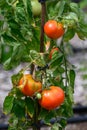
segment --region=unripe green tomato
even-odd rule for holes
[[[37,93],[36,95],[37,99],[41,99],[41,97],[42,97],[40,93]]]
[[[41,13],[41,4],[37,1],[39,0],[32,0],[31,3],[32,8],[32,12],[34,16],[39,16]]]

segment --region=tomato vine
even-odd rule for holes
[[[73,114],[72,105],[73,107],[73,94],[74,90],[75,72],[73,65],[68,61],[68,57],[65,50],[66,46],[71,39],[77,34],[80,39],[84,40],[87,36],[87,24],[85,21],[82,9],[80,9],[79,5],[69,0],[33,0],[35,2],[41,4],[41,14],[36,15],[33,11],[33,7],[32,0],[1,0],[0,5],[1,10],[0,11],[1,18],[0,25],[0,47],[1,51],[0,55],[1,59],[1,63],[4,69],[9,70],[14,68],[18,66],[22,62],[28,64],[17,73],[18,74],[13,74],[11,78],[12,84],[12,88],[6,97],[4,101],[3,108],[4,113],[9,115],[9,130],[13,129],[14,130],[26,130],[33,127],[33,130],[39,130],[41,126],[41,122],[45,121],[44,124],[50,126],[52,130],[57,129],[62,129],[66,126],[67,122],[67,118],[71,117]],[[50,21],[55,21],[55,28],[57,33],[60,33],[61,27],[59,24],[62,25],[62,30],[63,32],[60,36],[60,40],[57,36],[55,39],[46,34],[44,28],[45,23],[49,20]],[[5,47],[9,47],[9,51],[8,56],[4,58],[6,56],[5,51]],[[58,50],[51,54],[51,58],[49,58],[50,53],[53,48],[58,48]],[[52,37],[55,31],[54,27],[50,26],[53,31],[46,30],[50,32]],[[49,97],[43,98],[44,91],[48,93]],[[41,90],[37,92],[38,88],[38,83],[41,83]],[[33,78],[26,78],[25,71]],[[54,124],[51,124],[51,119],[55,119]],[[50,107],[53,109],[48,108],[48,104],[53,103]],[[63,101],[61,95],[61,91],[58,90],[62,90],[63,94]],[[52,85],[54,89],[52,91],[51,87]],[[43,100],[44,104],[39,102]],[[60,100],[56,100],[57,97]],[[28,94],[31,92],[33,94]],[[21,83],[19,83],[21,79]]]

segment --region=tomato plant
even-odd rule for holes
[[[69,62],[66,51],[67,46],[65,45],[70,43],[68,42],[74,37],[75,33],[81,40],[85,40],[87,37],[87,24],[85,20],[84,13],[78,4],[74,3],[69,0],[65,1],[65,0],[23,0],[0,0],[0,58],[0,62],[5,70],[10,70],[15,68],[22,63],[26,63],[23,68],[20,68],[20,70],[17,74],[13,74],[11,78],[12,84],[12,88],[8,93],[4,101],[3,105],[3,109],[4,113],[9,115],[9,130],[13,129],[14,130],[18,130],[20,129],[27,130],[31,128],[34,130],[40,130],[41,120],[44,120],[45,124],[50,126],[53,130],[53,128],[61,130],[65,127],[67,123],[67,119],[73,115],[73,109],[72,111],[73,102],[73,98],[75,75],[75,71],[73,65]],[[5,53],[5,49],[2,48],[9,48],[9,53]],[[56,120],[52,125],[50,121],[52,118]],[[50,95],[44,99],[45,93],[49,93]],[[62,122],[62,118],[59,120],[56,119],[63,116],[64,121]],[[50,53],[52,58],[50,60],[49,58]],[[53,52],[50,51],[54,48]],[[32,2],[36,2],[33,5]],[[27,75],[24,73],[27,71]],[[46,100],[48,102],[44,102]],[[48,87],[53,86],[55,87]],[[59,42],[59,44],[56,43]]]
[[[44,31],[49,38],[56,39],[61,37],[64,33],[64,29],[62,23],[60,23],[54,20],[50,20],[46,22],[44,26]]]
[[[51,110],[61,105],[64,101],[65,96],[64,91],[59,87],[55,86],[51,86],[48,88],[43,90],[41,94],[42,96],[42,97],[39,101],[40,105],[44,108],[48,110]]]

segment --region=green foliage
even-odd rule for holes
[[[4,58],[3,57],[4,53],[2,41],[1,44],[1,53],[2,51],[0,58],[1,56],[1,62],[6,70],[9,69],[11,69],[15,67],[20,64],[21,61],[25,62],[29,62],[30,59],[29,58],[30,51],[32,48],[39,52],[40,44],[39,38],[40,36],[40,25],[40,18],[36,17],[33,16],[32,12],[31,1],[29,0],[22,0],[18,1],[12,0],[14,1],[8,1],[0,2],[0,6],[1,10],[0,11],[0,15],[3,16],[1,21],[0,22],[1,23],[0,25],[1,31],[0,36],[2,40],[1,41],[3,40],[4,46],[6,45],[9,46],[9,53],[6,59]],[[48,18],[50,19],[54,19],[58,21],[63,23],[67,31],[64,36],[64,41],[66,42],[73,38],[76,32],[78,34],[79,38],[84,39],[87,37],[87,25],[84,19],[84,13],[80,8],[78,4],[73,2],[62,0],[64,1],[57,0],[53,0],[51,3],[49,0],[45,3],[47,4],[47,8]]]
[[[31,116],[35,115],[34,114],[34,106],[35,108],[34,104],[34,100],[31,98],[27,97],[25,100],[25,101],[27,108],[27,110],[30,112],[28,114]]]
[[[53,123],[51,130],[59,130],[59,126],[61,126],[57,123],[55,123],[54,125]]]
[[[45,63],[43,54],[41,54],[34,50],[30,50],[29,58],[30,58],[31,63],[33,63],[37,65],[37,66],[41,66],[41,67],[45,66],[46,63]]]
[[[1,32],[0,36],[4,43],[7,44],[11,49],[12,47],[12,52],[9,53],[11,53],[9,57],[9,58],[4,61],[1,56],[1,62],[3,61],[4,63],[4,68],[7,69],[11,69],[18,65],[22,60],[25,61],[29,61],[29,52],[31,48],[35,47],[35,50],[39,51],[40,43],[38,39],[39,39],[39,27],[37,27],[33,24],[35,24],[35,19],[33,17],[31,9],[31,2],[26,0],[27,1],[21,1],[23,0],[19,1],[18,1],[14,9],[14,6],[15,2],[5,2],[7,1],[0,3],[1,10],[0,12],[2,16],[3,14],[3,21],[1,21],[2,23],[0,27],[1,28]],[[3,27],[6,26],[5,28]],[[33,23],[32,21],[33,19]]]
[[[8,114],[9,113],[11,112],[13,105],[14,97],[12,96],[7,96],[5,99],[3,106],[4,113]]]
[[[70,85],[72,88],[73,89],[74,88],[75,76],[75,71],[74,70],[70,70],[69,75],[70,81]]]

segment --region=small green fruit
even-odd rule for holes
[[[32,12],[34,16],[39,16],[41,13],[41,4],[36,0],[32,0],[31,3],[32,8]]]
[[[41,99],[42,97],[40,93],[37,93],[36,95],[37,99]]]

